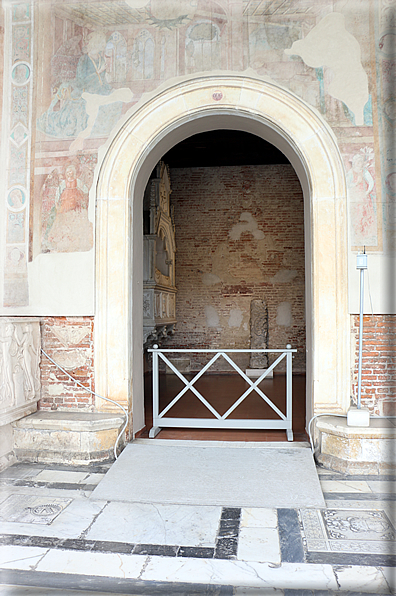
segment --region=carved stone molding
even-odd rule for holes
[[[0,322],[0,425],[7,424],[36,410],[36,404],[40,396],[40,368],[39,370],[41,344],[39,319],[24,317],[1,317]]]

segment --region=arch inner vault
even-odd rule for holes
[[[158,160],[175,144],[196,133],[219,129],[243,130],[262,137],[280,149],[291,162],[300,180],[304,195],[305,239],[307,362],[307,420],[316,412],[345,412],[349,404],[349,322],[347,306],[347,236],[345,172],[333,133],[317,112],[294,95],[272,83],[243,76],[224,75],[195,78],[170,87],[136,107],[109,145],[100,167],[97,191],[96,250],[95,380],[97,392],[129,406],[133,414],[133,433],[144,426],[142,353],[143,337],[143,232],[142,209],[143,193],[150,174]]]

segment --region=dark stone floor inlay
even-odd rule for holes
[[[216,542],[215,555],[214,553],[215,558],[224,559],[233,559],[237,556],[239,533],[240,526],[241,508],[235,508],[223,507]]]
[[[300,528],[297,511],[293,509],[282,508],[277,510],[280,547],[281,553],[281,561],[291,563],[304,562],[304,552]]]

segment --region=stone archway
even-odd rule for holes
[[[316,111],[293,94],[271,83],[249,77],[224,75],[202,77],[185,81],[169,87],[136,107],[109,145],[100,167],[97,191],[96,258],[95,377],[97,392],[132,407],[134,433],[143,426],[142,313],[142,201],[144,189],[152,169],[164,153],[178,142],[196,133],[223,128],[242,130],[261,136],[279,148],[290,160],[300,180],[304,194],[306,263],[307,361],[307,419],[315,412],[345,412],[349,404],[349,323],[347,305],[347,235],[345,175],[340,154],[332,131]]]

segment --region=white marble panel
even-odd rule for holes
[[[93,502],[82,500],[73,500],[50,525],[41,526],[37,524],[21,523],[5,521],[1,524],[2,532],[6,533],[28,535],[33,535],[66,538],[77,538],[83,531],[87,529],[94,519],[107,504],[104,502]]]
[[[276,509],[258,508],[243,508],[241,516],[241,522],[240,524],[241,528],[245,527],[250,528],[276,528],[278,523]]]
[[[274,567],[267,563],[205,559],[190,559],[151,557],[139,579],[157,581],[168,581],[194,583],[224,584],[242,587],[278,588],[337,590],[337,584],[331,565],[287,563]]]
[[[49,498],[50,497],[67,497],[72,499],[79,498],[84,499],[88,497],[92,494],[92,491],[84,491],[81,485],[76,484],[75,488],[71,489],[49,488],[47,486],[43,487],[31,486],[7,486],[9,493],[12,489],[12,493],[23,495],[37,495],[39,494]]]
[[[36,468],[31,466],[21,465],[17,465],[15,466],[11,466],[2,471],[0,475],[0,480],[7,479],[22,479],[33,478],[37,476],[42,470],[40,468]]]
[[[376,501],[368,499],[360,500],[351,500],[327,499],[326,502],[326,507],[329,509],[347,509],[380,510],[384,510],[386,511],[389,507],[393,509],[395,505],[390,501]]]
[[[335,493],[370,493],[371,490],[367,482],[363,481],[350,481],[320,480],[321,487],[323,492],[328,493],[334,492]]]
[[[42,560],[37,567],[37,571],[65,573],[123,578],[137,578],[146,562],[146,557],[139,555],[123,555],[112,553],[58,550],[51,550]]]
[[[234,590],[234,596],[283,596],[283,591],[275,588],[268,588],[264,589],[259,587],[236,587]],[[15,594],[15,596],[19,596],[19,594]],[[21,596],[25,596],[22,593]],[[14,594],[11,595],[14,596]]]
[[[65,483],[79,483],[84,481],[87,477],[89,473],[83,472],[66,471],[56,470],[42,470],[35,478],[35,480],[40,482]]]
[[[377,493],[383,493],[396,494],[396,482],[392,481],[368,481],[367,483],[369,486],[372,492]]]
[[[152,504],[112,502],[105,508],[103,512],[93,524],[86,536],[89,539],[108,540],[134,543],[178,545],[189,546],[214,546],[221,513],[221,507]]]
[[[389,587],[381,570],[375,567],[365,566],[346,566],[344,567],[336,568],[335,571],[339,586],[339,590],[344,591],[349,591],[358,592],[362,594],[366,593],[389,594]]]
[[[49,499],[44,496],[11,494],[2,503],[0,509],[0,519],[5,522],[14,522],[28,524],[50,525],[59,514],[70,504],[71,500],[58,497]]]
[[[95,473],[91,474],[90,474],[85,478],[84,483],[87,484],[92,485],[97,484],[104,478],[105,474]]]
[[[48,551],[48,549],[35,547],[13,546],[8,545],[6,546],[0,546],[0,567],[3,569],[8,569],[31,570],[35,567],[40,560]]]
[[[238,560],[249,561],[253,561],[277,563],[281,563],[281,558],[279,541],[277,529],[271,528],[245,527],[240,530],[237,555]]]
[[[377,568],[380,569],[389,587],[395,591],[396,584],[395,583],[395,571],[394,567],[381,567]]]
[[[66,592],[64,590],[55,588],[45,588],[41,587],[37,588],[30,586],[9,586],[0,587],[0,594],[7,596],[88,596],[87,591],[74,590]],[[110,596],[109,592],[95,592],[91,592],[91,595],[98,596]],[[277,595],[278,591],[268,593],[268,596]],[[119,594],[116,596],[131,596],[127,594]],[[267,596],[267,591],[266,593],[259,596]]]

